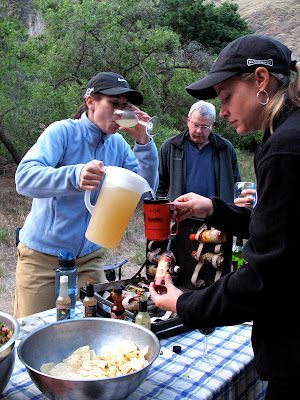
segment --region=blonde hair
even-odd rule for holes
[[[263,119],[263,129],[269,128],[272,134],[274,130],[274,122],[279,115],[282,111],[284,107],[288,105],[295,106],[300,108],[300,62],[296,62],[296,75],[295,79],[291,81],[289,77],[282,74],[270,72],[270,75],[276,79],[278,83],[278,89],[277,91],[266,106],[264,110]],[[247,80],[251,79],[254,75],[254,73],[246,73],[241,75],[241,80]]]
[[[274,122],[285,106],[289,105],[291,106],[295,106],[300,108],[300,65],[299,61],[296,65],[296,77],[293,81],[289,81],[288,85],[280,86],[278,91],[274,95],[270,101],[267,105],[264,111],[264,123],[263,125],[264,129],[269,127],[271,134],[274,130]],[[275,74],[271,74],[277,79],[278,80]]]

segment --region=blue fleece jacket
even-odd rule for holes
[[[153,140],[144,145],[135,144],[133,152],[121,134],[105,134],[89,120],[84,113],[79,120],[69,119],[55,122],[46,129],[21,161],[16,172],[16,187],[19,194],[33,198],[31,210],[20,233],[20,241],[30,248],[40,252],[56,256],[61,249],[67,249],[77,256],[83,256],[97,250],[99,246],[85,239],[85,233],[90,217],[84,203],[84,195],[85,191],[79,188],[79,177],[84,164],[94,159],[103,161],[105,166],[119,166],[133,171],[144,177],[155,192],[158,184],[158,159],[157,150]],[[91,200],[94,204],[100,188],[92,193]]]

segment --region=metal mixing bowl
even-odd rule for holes
[[[43,394],[51,399],[68,400],[102,399],[107,400],[126,399],[142,382],[146,376],[153,362],[159,354],[160,346],[157,337],[150,331],[140,326],[130,322],[105,318],[86,318],[57,322],[40,328],[30,333],[20,344],[18,348],[18,356],[25,366],[32,380]],[[132,373],[112,378],[83,380],[65,379],[56,378],[40,372],[41,364],[52,362],[56,363],[60,362],[78,348],[88,344],[97,354],[101,354],[101,349],[105,346],[114,346],[123,341],[133,342],[141,349],[149,344],[148,365],[142,369]]]
[[[15,341],[18,335],[19,331],[19,325],[16,319],[12,316],[4,312],[0,311],[0,320],[7,328],[15,330],[11,339],[3,345],[0,345],[0,395],[4,390],[11,376],[14,367],[15,361]]]

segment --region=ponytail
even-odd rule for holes
[[[75,119],[80,119],[82,114],[85,112],[87,113],[88,112],[88,108],[86,104],[87,103],[83,103],[73,115],[72,118]]]
[[[272,73],[275,78],[280,83],[279,88],[266,107],[265,106],[264,115],[265,115],[263,128],[269,127],[271,133],[273,133],[274,122],[285,107],[296,107],[300,108],[300,62],[298,62],[295,67],[296,75],[295,80],[291,81],[286,85],[281,85],[282,81],[276,75],[278,74]]]
[[[88,114],[88,107],[85,101],[79,108],[76,113],[71,117],[74,119],[80,119],[82,114],[84,113]],[[94,94],[90,95],[95,101],[99,101],[104,95],[100,93],[92,93]]]

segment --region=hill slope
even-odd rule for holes
[[[298,39],[300,36],[300,0],[285,0],[284,2],[281,0],[234,0],[233,2],[239,5],[239,13],[247,22],[250,29],[257,33],[269,35],[281,41],[289,47],[293,52],[293,57],[300,61],[300,43]],[[219,3],[221,0],[216,0],[215,3]]]

